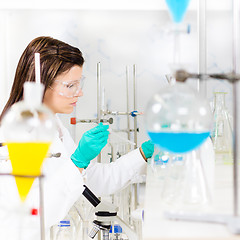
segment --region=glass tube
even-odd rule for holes
[[[225,97],[227,93],[225,92],[215,92],[214,95],[214,127],[211,136],[213,143],[215,154],[215,159],[217,164],[227,164],[232,163],[233,159],[232,148],[232,138],[233,136],[231,122],[231,118],[225,105]]]

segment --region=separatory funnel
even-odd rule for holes
[[[180,35],[184,33],[185,34],[189,34],[191,28],[189,24],[186,24],[186,27],[182,22],[188,7],[190,0],[166,0],[167,8],[168,6],[170,14],[172,17],[174,25],[170,27],[170,28],[173,34],[173,44],[174,42],[173,51],[173,63],[171,63],[172,67],[172,68],[177,69],[182,65],[181,59],[180,42]]]
[[[24,85],[24,100],[14,104],[6,114],[3,119],[2,122],[3,131],[7,147],[9,152],[9,156],[12,166],[12,173],[15,177],[16,182],[21,201],[25,201],[35,178],[36,177],[41,175],[41,167],[44,159],[47,155],[49,147],[53,139],[55,132],[55,123],[54,116],[50,110],[42,104],[43,84],[32,82],[26,82]]]
[[[174,21],[175,23],[179,23],[182,22],[184,16],[187,10],[190,0],[166,0],[167,5]]]

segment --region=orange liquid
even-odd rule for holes
[[[41,166],[45,157],[46,157],[50,144],[49,142],[8,142],[7,144],[9,155],[11,161],[12,167],[12,174],[26,175],[37,176],[41,174]],[[23,202],[26,198],[29,192],[35,178],[14,177],[15,179],[20,197]]]

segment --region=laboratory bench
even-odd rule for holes
[[[163,213],[166,209],[164,203],[162,203],[161,195],[162,181],[154,179],[150,165],[148,165],[146,185],[145,196],[144,212],[143,235],[143,240],[184,240],[188,239],[195,240],[240,240],[240,235],[231,234],[226,225],[213,223],[208,223],[192,221],[174,220],[170,220],[165,218]],[[233,197],[232,178],[233,172],[231,163],[230,165],[216,165],[214,177],[215,181],[213,187],[213,198],[211,206],[208,208],[209,212],[205,210],[206,214],[232,215],[233,209]]]

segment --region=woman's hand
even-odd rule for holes
[[[146,162],[148,158],[151,158],[154,152],[154,145],[150,140],[145,142],[141,145],[140,150],[140,151],[142,155]]]
[[[91,160],[95,158],[100,153],[102,149],[107,143],[109,133],[107,129],[110,127],[108,125],[104,125],[101,123],[96,127],[95,127],[84,133],[82,137],[79,142],[79,144],[77,148],[73,154],[72,153],[71,158],[74,164],[79,168],[83,168],[85,169],[89,165]]]

